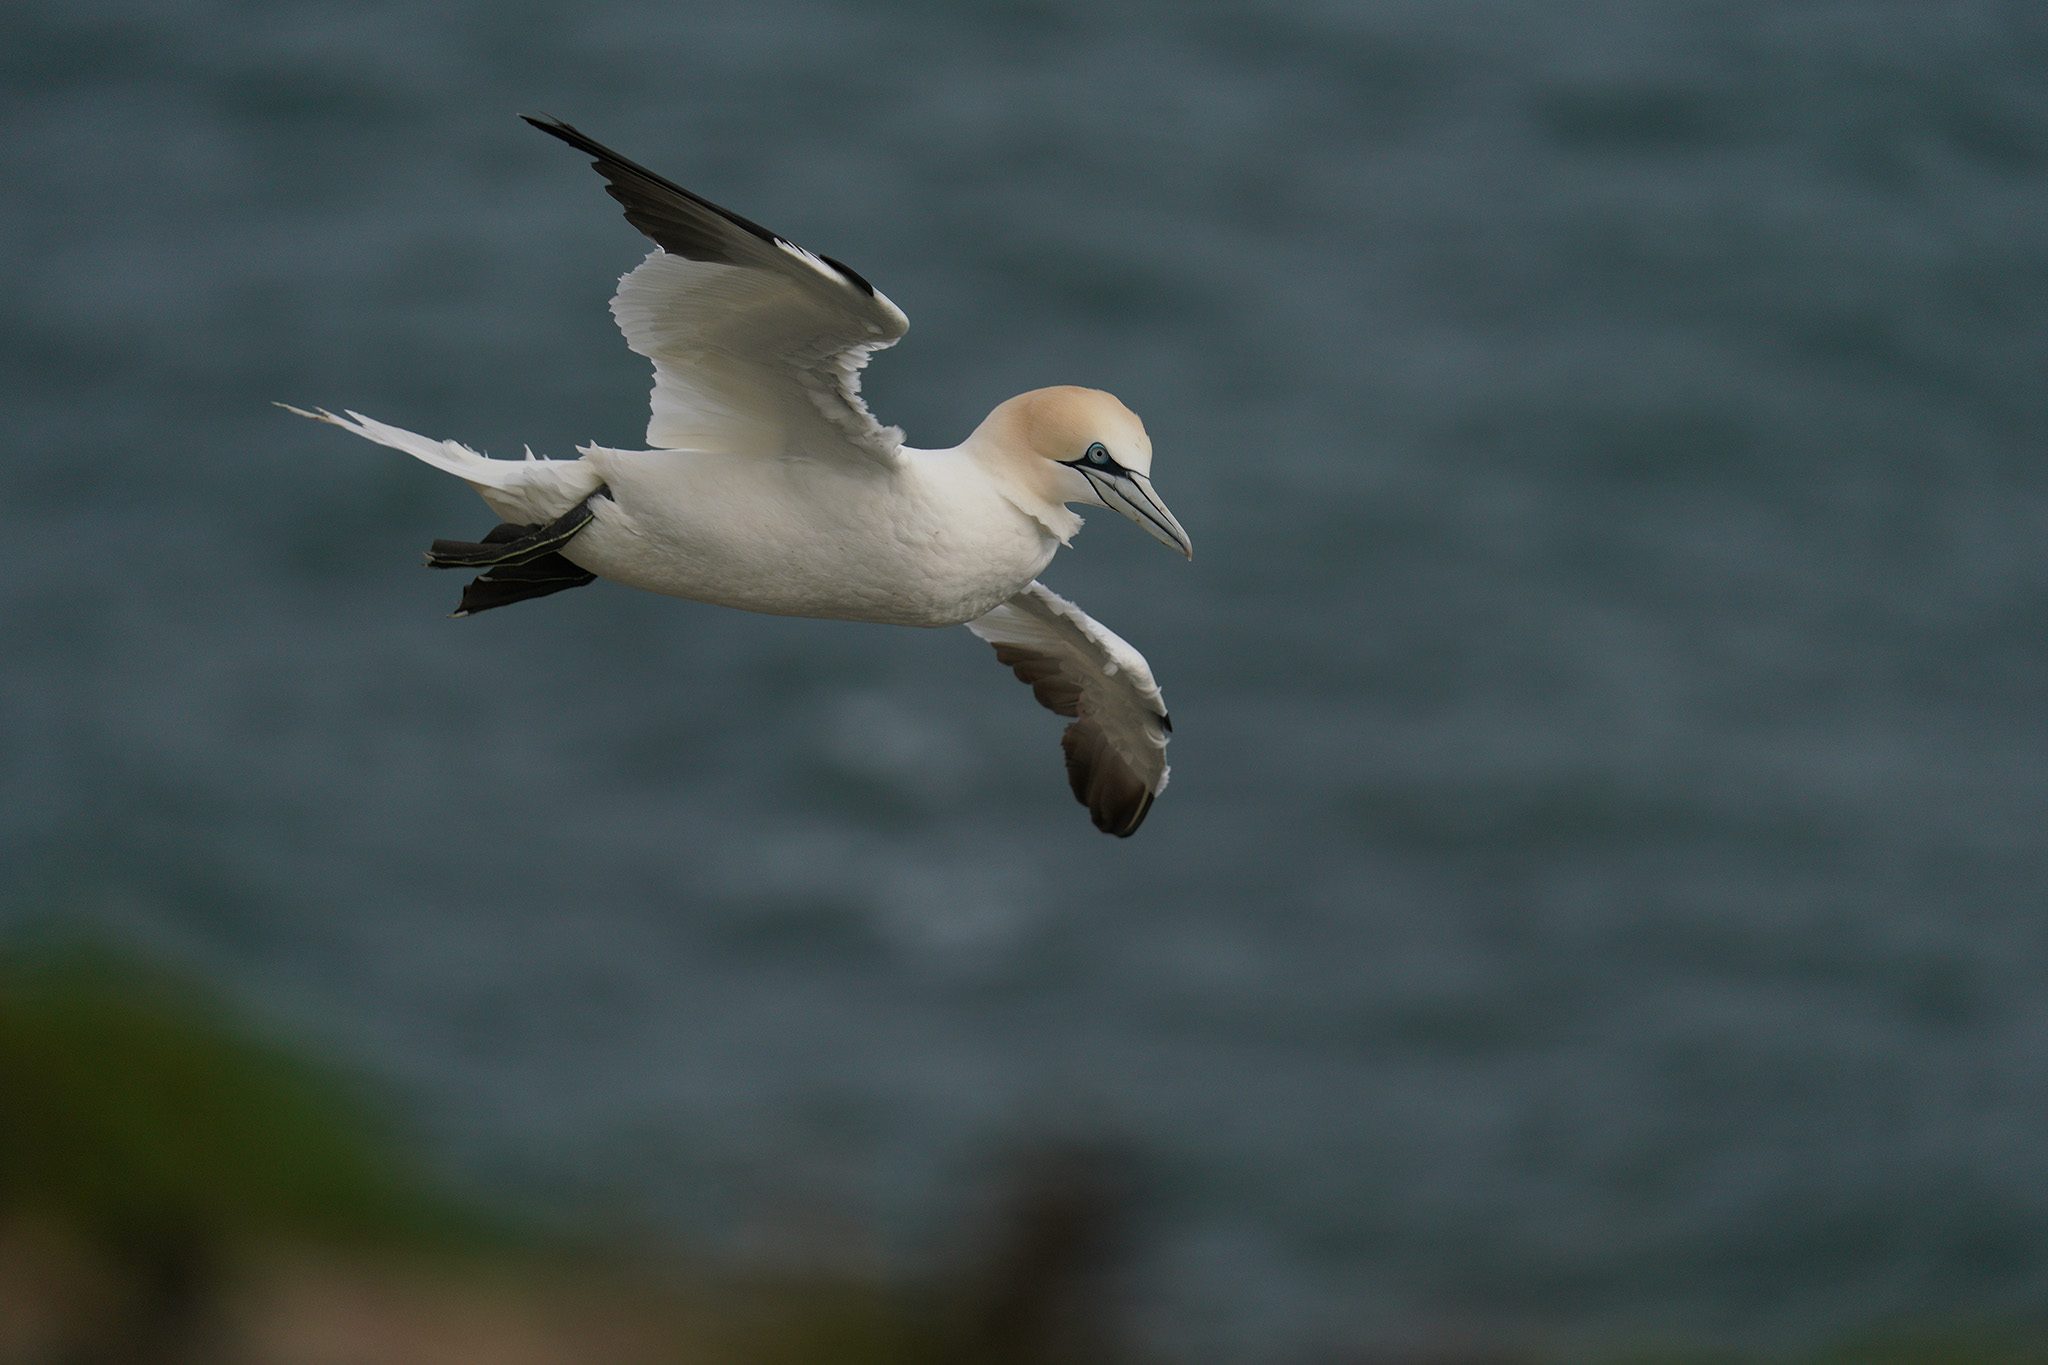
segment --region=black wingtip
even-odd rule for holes
[[[728,223],[773,248],[783,239],[767,228],[706,199],[608,147],[565,121],[553,117],[521,114],[523,121],[590,156],[595,168],[606,181],[608,192],[624,206],[628,220],[658,245],[689,258],[736,264],[714,234],[689,221],[689,213],[677,217],[673,205],[664,202],[665,196],[673,196]]]
[[[525,122],[536,129],[559,139],[595,157],[602,158],[613,155],[609,150],[564,120],[545,114],[538,115],[521,113],[519,117]]]
[[[721,219],[774,249],[791,248],[793,244],[765,226],[712,202],[602,144],[565,121],[551,115],[519,114],[527,124],[587,154],[607,183],[608,192],[625,207],[627,220],[663,249],[694,259],[742,265],[715,236],[677,216],[660,200],[663,194],[673,195]],[[876,287],[857,271],[832,257],[806,252],[838,274],[844,282],[871,298],[879,297]]]

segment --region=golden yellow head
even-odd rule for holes
[[[1054,505],[1077,502],[1109,507],[1134,521],[1160,541],[1192,557],[1190,539],[1150,486],[1152,444],[1140,418],[1115,397],[1104,391],[1073,386],[1058,386],[1030,391],[999,404],[973,436],[974,445],[1002,462],[1006,472],[1036,496]]]

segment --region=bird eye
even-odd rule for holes
[[[1105,447],[1099,442],[1091,445],[1086,452],[1086,457],[1090,463],[1099,466],[1110,464],[1110,457]]]

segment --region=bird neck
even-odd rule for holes
[[[1058,469],[1042,457],[998,440],[986,439],[984,431],[978,431],[959,447],[959,453],[974,462],[985,474],[990,484],[1010,506],[1036,522],[1049,536],[1066,546],[1082,525],[1082,517],[1066,505]]]

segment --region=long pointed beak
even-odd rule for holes
[[[1132,471],[1121,471],[1115,474],[1098,473],[1083,466],[1082,471],[1102,496],[1105,504],[1138,524],[1160,542],[1192,558],[1192,545],[1187,533],[1156,493],[1146,475]]]

